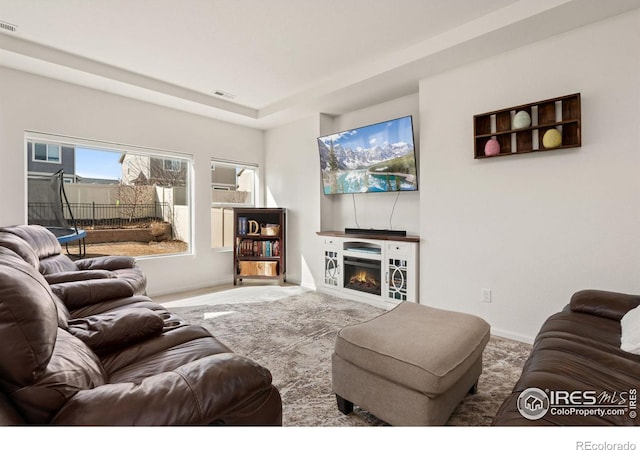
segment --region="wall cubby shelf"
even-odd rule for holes
[[[544,151],[557,150],[577,147],[581,147],[581,102],[580,93],[568,95],[480,114],[474,116],[474,159],[480,159]],[[561,144],[550,148],[545,148],[543,141],[544,136],[550,129],[556,129],[562,137]],[[521,111],[526,111],[531,119],[530,126],[519,128],[513,128],[513,118]],[[500,147],[500,152],[492,155],[485,155],[485,146],[490,139],[496,139]]]

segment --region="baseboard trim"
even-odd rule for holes
[[[302,283],[298,282],[295,280],[291,281],[292,285],[293,284],[299,285],[300,287],[314,291],[317,291],[317,285],[316,287],[315,283]]]
[[[524,335],[506,330],[491,328],[491,334],[500,337],[517,341],[528,344],[533,344],[534,340],[534,337]]]

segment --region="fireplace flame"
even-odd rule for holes
[[[373,286],[377,286],[378,283],[376,279],[372,277],[365,271],[361,271],[351,277],[350,279],[350,283],[358,283],[365,284]]]

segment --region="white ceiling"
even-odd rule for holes
[[[17,32],[0,31],[0,65],[47,76],[211,117],[265,129],[313,112],[337,114],[415,92],[421,78],[639,7],[639,0],[227,0],[0,0],[0,21],[17,25]],[[220,98],[215,90],[233,94],[233,99]]]

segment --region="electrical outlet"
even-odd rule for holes
[[[481,290],[481,301],[487,303],[491,303],[492,299],[492,294],[491,289],[483,288]]]

